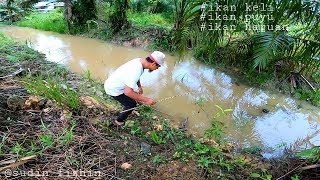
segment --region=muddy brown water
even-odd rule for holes
[[[145,95],[161,101],[155,105],[158,110],[169,114],[177,124],[187,118],[189,131],[196,135],[200,135],[211,126],[211,118],[220,113],[219,106],[223,109],[234,109],[217,119],[226,125],[225,132],[228,138],[243,147],[258,146],[262,147],[265,157],[270,157],[279,154],[284,147],[299,142],[303,147],[315,145],[320,145],[320,108],[315,107],[304,101],[296,100],[288,96],[239,84],[235,84],[230,76],[213,68],[200,63],[191,57],[178,61],[178,57],[166,53],[166,65],[151,73],[145,72],[141,78],[141,81]],[[74,71],[80,73],[90,70],[92,78],[103,80],[120,65],[129,60],[138,57],[145,57],[150,53],[142,49],[118,46],[98,40],[83,37],[64,35],[27,28],[11,26],[0,26],[0,32],[20,41],[29,43],[32,48],[45,54],[48,60],[66,65]],[[267,108],[268,114],[262,111]],[[172,96],[176,97],[163,100]]]

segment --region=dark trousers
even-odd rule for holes
[[[132,108],[136,107],[137,104],[135,100],[132,99],[124,94],[122,94],[118,96],[113,96],[114,99],[121,103],[124,107],[124,111]],[[125,120],[130,114],[133,110],[131,110],[121,113],[120,114],[117,119],[118,122],[124,122]]]

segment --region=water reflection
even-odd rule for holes
[[[187,88],[188,88],[187,92],[193,92],[193,95],[191,99],[195,100],[199,99],[199,93],[203,99],[212,100],[218,98],[221,100],[226,100],[230,99],[233,93],[231,78],[224,73],[218,72],[211,68],[206,67],[197,63],[194,59],[190,59],[192,60],[187,60],[182,62],[175,65],[172,74],[172,80],[176,83],[182,85]],[[186,93],[185,91],[180,93]],[[219,96],[216,95],[219,94]]]

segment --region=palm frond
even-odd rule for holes
[[[292,38],[291,38],[284,33],[282,32],[265,32],[254,36],[253,53],[254,53],[253,58],[254,62],[253,67],[255,68],[259,66],[263,69],[265,69],[268,65],[278,54],[283,53],[287,50],[292,42]]]

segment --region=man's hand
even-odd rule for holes
[[[146,97],[143,96],[134,91],[133,89],[127,86],[126,85],[124,94],[132,99],[134,99],[134,100],[142,102],[148,105],[152,105],[156,103],[156,101],[150,98]]]
[[[143,90],[142,87],[138,87],[139,93],[141,96],[143,94]]]
[[[149,105],[153,105],[157,102],[156,101],[150,98],[148,98],[148,99],[145,103],[145,104]]]

